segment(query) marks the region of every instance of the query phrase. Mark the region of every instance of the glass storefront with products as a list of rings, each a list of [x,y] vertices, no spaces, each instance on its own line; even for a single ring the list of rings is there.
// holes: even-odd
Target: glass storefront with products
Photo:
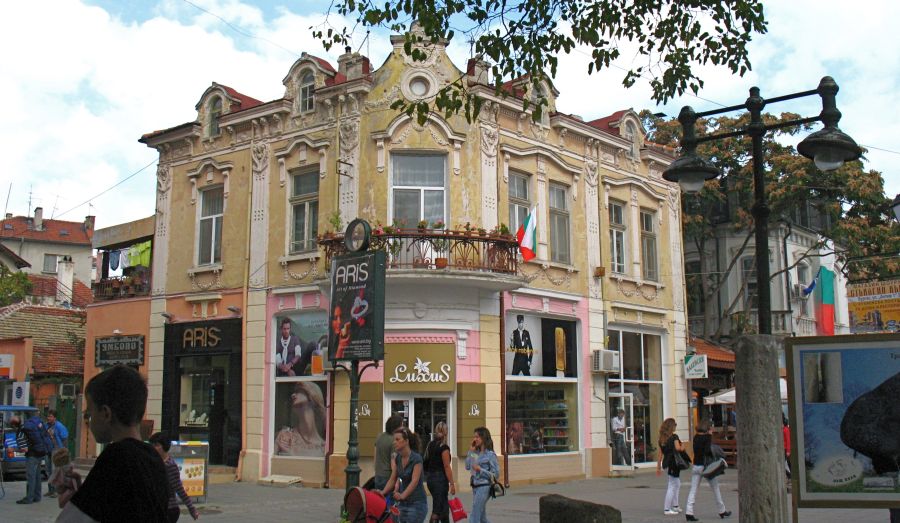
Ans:
[[[579,450],[577,423],[578,417],[577,371],[576,363],[577,353],[576,322],[527,314],[507,314],[505,341],[507,382],[506,391],[506,426],[507,452],[511,455],[567,452]]]
[[[629,445],[633,444],[634,463],[656,462],[658,447],[658,431],[663,419],[662,345],[660,335],[610,329],[608,346],[609,350],[620,352],[621,373],[609,375],[609,394],[625,394],[630,396],[633,407],[633,416],[629,421],[633,442],[629,440]]]

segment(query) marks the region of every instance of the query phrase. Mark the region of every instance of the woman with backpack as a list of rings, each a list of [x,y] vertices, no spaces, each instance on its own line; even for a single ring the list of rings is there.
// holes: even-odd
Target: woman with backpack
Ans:
[[[451,453],[448,444],[448,426],[443,420],[435,425],[433,439],[429,443],[426,449],[424,459],[424,466],[427,486],[433,498],[432,514],[430,520],[432,522],[450,523],[450,512],[448,502],[448,496],[456,493],[451,464]]]
[[[699,521],[694,515],[694,508],[695,500],[706,464],[715,459],[712,452],[712,438],[709,432],[709,421],[705,419],[700,421],[696,427],[696,433],[693,443],[694,456],[691,471],[691,487],[687,501],[685,516],[687,521]],[[717,507],[717,513],[721,519],[728,518],[731,514],[726,508],[721,494],[717,476],[706,478],[715,496]]]
[[[466,469],[472,473],[470,481],[473,492],[473,506],[468,519],[469,523],[489,523],[486,512],[486,505],[492,489],[492,484],[497,480],[499,473],[499,466],[496,454],[493,449],[493,444],[489,430],[485,427],[479,427],[474,430],[472,443],[466,459]]]

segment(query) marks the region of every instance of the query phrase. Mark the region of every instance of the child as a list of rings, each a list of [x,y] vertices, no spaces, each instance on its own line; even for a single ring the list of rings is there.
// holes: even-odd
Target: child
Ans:
[[[199,514],[185,490],[182,483],[178,466],[168,453],[171,447],[171,442],[163,433],[157,432],[150,437],[149,442],[155,449],[162,459],[165,464],[170,488],[170,493],[168,505],[168,523],[175,523],[179,518],[180,512],[176,495],[184,502],[194,520],[199,519]]]
[[[71,475],[74,471],[74,466],[71,461],[69,453],[66,448],[57,448],[52,454],[53,472],[49,478],[49,482],[54,488],[58,495],[74,494],[80,486],[79,477]]]

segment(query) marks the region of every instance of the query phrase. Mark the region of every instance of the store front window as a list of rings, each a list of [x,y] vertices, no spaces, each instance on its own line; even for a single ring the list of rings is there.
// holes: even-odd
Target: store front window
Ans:
[[[273,430],[275,455],[291,457],[324,457],[326,445],[326,430],[328,417],[326,408],[327,384],[325,369],[332,367],[327,360],[327,315],[325,311],[312,311],[276,315],[273,319],[274,359],[275,364],[274,411]]]
[[[611,375],[609,381],[609,393],[627,395],[632,403],[633,413],[629,422],[629,445],[633,445],[634,463],[656,462],[657,456],[657,438],[659,427],[663,419],[662,351],[660,335],[614,330],[610,329],[609,334],[609,349],[620,352],[623,373]]]
[[[507,450],[510,455],[579,451],[577,424],[577,349],[576,322],[525,314],[508,314],[507,318],[506,349],[506,365],[507,381],[506,410],[507,424],[506,428]]]

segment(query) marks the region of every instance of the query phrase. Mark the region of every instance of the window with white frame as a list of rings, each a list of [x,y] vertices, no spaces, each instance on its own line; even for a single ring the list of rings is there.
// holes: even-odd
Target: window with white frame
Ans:
[[[652,281],[658,281],[659,277],[657,250],[656,212],[645,210],[641,210],[640,214],[641,230],[641,248],[643,275],[644,279]]]
[[[201,209],[198,227],[199,232],[198,253],[198,265],[207,265],[221,263],[222,230],[224,206],[224,194],[222,186],[201,191]]]
[[[314,99],[315,77],[312,72],[307,71],[302,75],[300,83],[300,111],[303,112],[312,111],[314,108]]]
[[[567,201],[568,188],[564,185],[554,183],[550,183],[549,190],[550,230],[551,252],[551,261],[568,264],[570,260],[569,244],[570,240],[569,226],[570,220]]]
[[[743,274],[744,286],[745,290],[744,297],[748,309],[755,309],[758,305],[758,297],[757,280],[755,260],[754,256],[747,256],[741,259]]]
[[[810,270],[808,266],[804,264],[797,265],[797,272],[798,284],[805,288],[810,284]],[[800,304],[800,315],[805,317],[809,315],[809,310],[808,295],[804,296],[802,292],[797,296]]]
[[[310,251],[317,249],[316,243],[318,220],[318,206],[319,174],[316,170],[311,172],[292,172],[292,190],[289,204],[292,209],[292,219],[290,253],[296,253]]]
[[[610,242],[611,266],[613,273],[625,273],[626,255],[626,224],[623,204],[619,202],[611,202],[609,204]]]
[[[446,190],[446,160],[444,155],[430,154],[397,154],[391,156],[392,166],[392,174],[393,219],[409,227],[414,227],[419,221],[424,220],[430,224],[440,220],[446,222],[445,208]]]
[[[529,177],[522,174],[515,174],[511,173],[509,177],[509,230],[516,232],[521,225],[523,225],[531,207],[529,195]]]
[[[636,160],[640,155],[640,142],[639,135],[636,124],[631,121],[627,121],[625,125],[625,137],[632,142],[631,148],[628,152],[629,157]]]
[[[222,99],[217,96],[210,101],[209,108],[209,124],[208,128],[209,136],[216,136],[220,134],[220,129],[219,125],[222,112]]]
[[[59,255],[53,254],[44,254],[43,264],[43,268],[42,272],[47,273],[56,273],[58,269],[58,263]]]

